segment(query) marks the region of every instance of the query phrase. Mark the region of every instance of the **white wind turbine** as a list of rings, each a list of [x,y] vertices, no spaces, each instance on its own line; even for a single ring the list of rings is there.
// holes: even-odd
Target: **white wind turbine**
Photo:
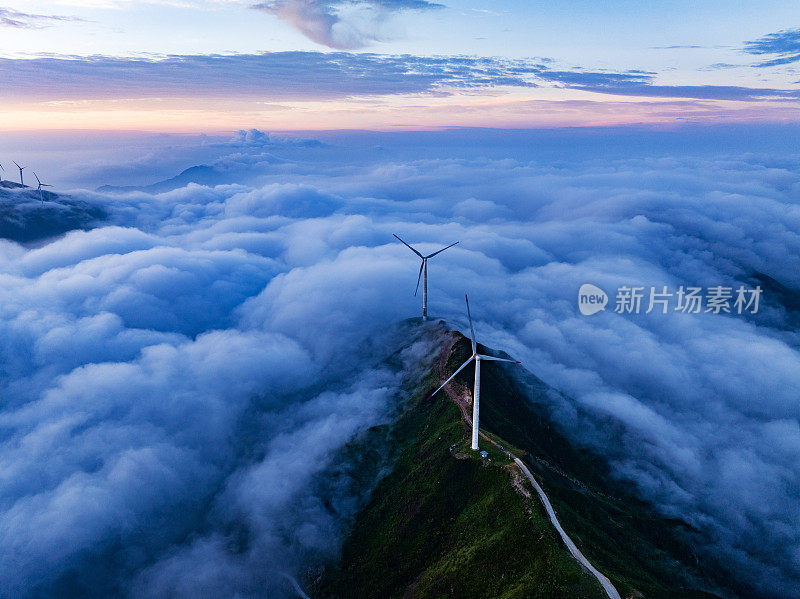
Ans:
[[[4,172],[4,168],[1,163],[0,166],[0,173]],[[2,174],[0,174],[0,182],[2,182],[3,178],[2,179]]]
[[[392,235],[394,236],[410,249],[422,260],[418,277],[418,280],[414,296],[416,296],[419,289],[420,279],[423,279],[423,321],[427,320],[427,260],[459,243],[458,241],[436,252],[427,256],[424,256],[419,252],[395,234]]]
[[[39,191],[42,203],[44,203],[43,189],[41,188],[46,187],[53,187],[53,185],[45,184],[42,183],[38,177],[38,176],[35,172],[33,173],[36,179],[38,184],[37,191]]]
[[[480,364],[482,360],[498,361],[515,363],[519,364],[519,361],[478,354],[476,341],[469,308],[468,298],[465,293],[466,304],[471,336],[472,356],[453,373],[437,390],[432,393],[430,397],[432,397],[442,389],[462,370],[474,360],[475,362],[475,375],[473,395],[472,439],[471,446],[472,450],[478,450],[479,424],[480,384]]]
[[[17,167],[19,169],[20,175],[20,184],[24,186],[23,175],[23,170],[28,167],[23,167],[19,165],[19,164],[14,161],[14,163]]]

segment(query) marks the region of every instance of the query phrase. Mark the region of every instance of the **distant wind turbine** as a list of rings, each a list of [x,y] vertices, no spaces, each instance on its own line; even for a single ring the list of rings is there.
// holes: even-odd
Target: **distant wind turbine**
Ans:
[[[20,175],[20,184],[24,186],[23,175],[23,170],[28,167],[27,166],[23,167],[14,161],[14,163],[17,167],[19,169]]]
[[[458,241],[436,252],[427,256],[424,256],[419,252],[395,234],[392,234],[420,258],[422,260],[418,277],[418,280],[414,296],[416,296],[419,290],[420,279],[423,279],[423,321],[427,320],[427,260],[459,243]]]
[[[0,166],[0,172],[4,172],[4,168],[1,163]],[[0,182],[2,182],[3,178],[2,179],[2,174],[0,174]]]
[[[465,293],[466,305],[471,337],[472,356],[453,373],[437,390],[432,393],[430,397],[432,397],[442,389],[462,370],[474,360],[475,362],[475,374],[473,396],[473,414],[472,421],[473,423],[471,449],[478,451],[479,423],[480,385],[480,366],[481,360],[499,361],[515,363],[519,364],[519,361],[478,354],[476,341],[469,308],[468,298]]]
[[[46,187],[54,187],[51,185],[42,183],[39,178],[37,174],[35,172],[33,173],[36,179],[38,184],[37,191],[39,191],[42,203],[44,203],[43,189],[41,188]]]

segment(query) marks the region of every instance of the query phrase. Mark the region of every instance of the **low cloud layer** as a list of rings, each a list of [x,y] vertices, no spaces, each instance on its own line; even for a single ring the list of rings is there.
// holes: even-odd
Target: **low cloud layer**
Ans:
[[[617,476],[630,481],[665,514],[683,518],[709,536],[709,549],[761,597],[785,597],[797,587],[800,419],[800,339],[791,324],[799,308],[786,299],[800,291],[800,214],[795,197],[800,185],[800,162],[792,155],[757,154],[640,156],[532,159],[539,146],[519,143],[498,156],[445,143],[423,147],[424,138],[396,136],[378,148],[363,141],[362,153],[269,144],[253,131],[216,147],[216,163],[260,169],[258,183],[189,184],[163,194],[75,192],[109,212],[109,224],[34,248],[0,242],[0,478],[0,588],[12,595],[191,597],[292,595],[282,572],[297,576],[316,558],[332,554],[355,500],[344,479],[333,476],[337,449],[366,428],[382,421],[433,350],[429,337],[414,339],[396,367],[380,360],[403,340],[392,332],[397,322],[420,311],[413,290],[419,265],[391,233],[432,250],[454,239],[462,243],[430,262],[430,312],[463,326],[463,292],[469,290],[479,340],[512,354],[537,376],[574,398],[574,403],[553,398],[552,413],[573,439],[608,455]],[[779,299],[766,293],[764,311],[758,316],[656,314],[624,317],[607,311],[587,319],[576,311],[577,289],[587,281],[611,292],[621,285],[751,285],[757,272],[772,278],[785,290]]]
[[[251,8],[269,13],[290,24],[312,41],[334,49],[347,50],[365,47],[372,42],[382,40],[381,25],[392,13],[411,10],[426,10],[442,8],[442,5],[424,0],[271,0],[254,4]]]

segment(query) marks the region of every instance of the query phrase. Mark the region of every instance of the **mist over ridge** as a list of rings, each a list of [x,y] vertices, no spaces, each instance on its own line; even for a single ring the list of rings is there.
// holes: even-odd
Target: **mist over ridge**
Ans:
[[[300,572],[309,556],[335,550],[341,526],[311,490],[338,450],[354,435],[386,419],[405,382],[436,349],[423,337],[404,353],[399,370],[380,363],[400,345],[395,326],[420,310],[412,292],[419,265],[391,233],[433,251],[443,243],[462,242],[430,263],[430,313],[461,327],[463,294],[468,289],[482,343],[505,350],[580,406],[554,402],[553,413],[573,440],[608,455],[619,478],[631,481],[663,514],[684,519],[713,538],[713,548],[765,597],[784,597],[800,583],[797,479],[800,474],[800,355],[794,294],[800,292],[800,157],[748,147],[746,137],[726,151],[682,152],[675,147],[651,154],[620,141],[605,154],[595,146],[521,143],[496,152],[491,131],[470,133],[487,143],[465,152],[457,131],[426,144],[423,133],[392,134],[381,141],[359,133],[308,144],[247,132],[224,140],[185,140],[178,149],[153,147],[137,161],[97,161],[86,168],[94,179],[67,193],[108,215],[90,231],[74,231],[38,247],[0,240],[0,594],[88,596],[91,577],[104,581],[96,596],[292,596],[272,571]],[[767,277],[776,283],[758,315],[671,314],[619,315],[609,310],[586,319],[576,311],[577,289],[586,282],[611,292],[622,286],[753,285]],[[206,166],[204,185],[183,181],[161,191],[86,191],[106,184],[151,185],[196,165]],[[160,178],[147,170],[172,151],[174,169]],[[75,574],[86,587],[63,586]],[[788,126],[785,139],[797,141],[797,130]],[[331,495],[347,505],[346,490]]]

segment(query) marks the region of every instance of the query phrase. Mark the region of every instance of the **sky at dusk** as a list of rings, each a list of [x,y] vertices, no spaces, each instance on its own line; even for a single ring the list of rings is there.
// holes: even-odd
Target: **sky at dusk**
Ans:
[[[430,314],[465,332],[463,294],[468,291],[479,341],[511,355],[554,390],[546,405],[553,423],[573,444],[603,456],[612,475],[663,516],[682,519],[701,535],[697,558],[718,560],[747,599],[783,599],[800,589],[800,378],[800,2],[664,1],[271,0],[0,0],[0,224],[19,235],[0,237],[0,597],[79,599],[294,598],[284,574],[301,577],[335,555],[365,494],[346,482],[342,453],[363,431],[392,422],[408,390],[419,383],[442,348],[431,331],[407,332],[422,299],[412,294],[420,263],[393,233],[427,252],[460,241],[431,264]],[[755,314],[579,314],[576,298],[585,282],[605,289],[764,286],[763,310]]]
[[[317,129],[425,129],[453,126],[536,127],[692,122],[797,122],[800,118],[800,92],[797,87],[800,52],[800,7],[793,0],[749,3],[629,0],[599,3],[580,0],[567,3],[500,1],[491,4],[458,0],[437,3],[425,0],[268,0],[10,0],[0,4],[0,75],[4,82],[0,103],[0,131],[84,129],[210,132],[252,127],[280,130]]]

